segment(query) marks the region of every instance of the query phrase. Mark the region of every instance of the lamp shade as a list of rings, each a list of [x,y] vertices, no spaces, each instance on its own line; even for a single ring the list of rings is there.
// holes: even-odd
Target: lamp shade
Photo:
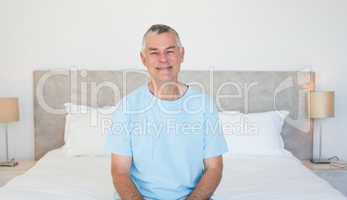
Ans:
[[[335,116],[334,101],[334,92],[332,91],[324,91],[318,92],[320,91],[315,91],[310,93],[310,118],[324,118],[333,117]]]
[[[0,123],[5,123],[18,121],[19,119],[19,113],[18,98],[0,98]]]

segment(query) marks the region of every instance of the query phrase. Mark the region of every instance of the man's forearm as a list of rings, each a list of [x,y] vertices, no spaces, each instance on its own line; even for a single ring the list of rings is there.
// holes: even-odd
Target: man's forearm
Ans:
[[[125,175],[117,175],[113,176],[113,183],[119,195],[122,200],[143,200],[143,199],[140,193],[128,175],[124,174]]]
[[[200,180],[198,184],[191,194],[189,196],[187,199],[188,200],[208,200],[213,194],[217,187],[220,182],[222,175],[222,171],[220,170],[212,169],[210,170],[206,170]]]

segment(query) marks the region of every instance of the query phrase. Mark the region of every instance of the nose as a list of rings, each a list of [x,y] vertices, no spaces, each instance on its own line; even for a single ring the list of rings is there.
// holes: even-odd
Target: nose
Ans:
[[[168,61],[167,55],[164,53],[160,53],[159,57],[159,61],[162,63],[167,63]]]

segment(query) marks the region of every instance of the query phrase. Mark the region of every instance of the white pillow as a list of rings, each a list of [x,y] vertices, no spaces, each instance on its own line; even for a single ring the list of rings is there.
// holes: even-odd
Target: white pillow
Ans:
[[[111,126],[111,122],[113,107],[95,108],[84,106],[71,104],[70,102],[65,104],[65,109],[67,113],[66,117],[64,138],[65,144],[63,148],[68,156],[87,156],[104,155],[108,155],[104,149],[104,145],[106,140],[106,134]]]
[[[281,136],[282,127],[284,123],[285,117],[290,113],[287,111],[268,111],[270,112],[252,113],[247,114],[232,112],[220,112],[219,115],[222,125],[224,134],[229,147],[230,153],[232,155],[281,155],[285,153],[283,140]]]

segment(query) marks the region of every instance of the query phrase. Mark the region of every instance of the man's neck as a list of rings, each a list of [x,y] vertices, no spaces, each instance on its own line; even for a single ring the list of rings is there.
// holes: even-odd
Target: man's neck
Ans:
[[[176,80],[177,81],[164,82],[156,81],[152,79],[149,82],[148,87],[151,93],[155,96],[163,100],[176,100],[183,96],[188,88],[188,86]]]

